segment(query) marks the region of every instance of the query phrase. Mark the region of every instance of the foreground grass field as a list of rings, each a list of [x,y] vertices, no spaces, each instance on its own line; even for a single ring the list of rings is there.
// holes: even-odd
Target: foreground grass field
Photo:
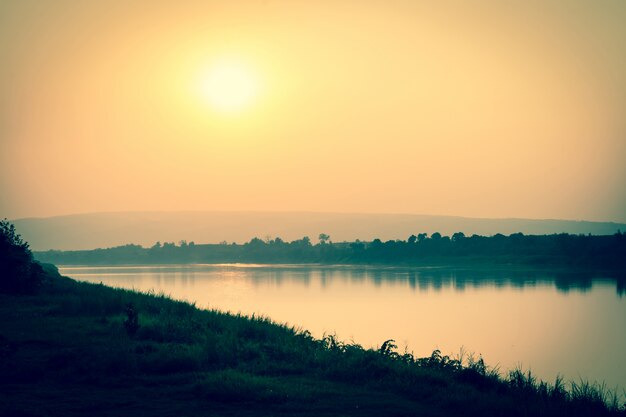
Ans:
[[[264,318],[235,316],[214,311],[200,310],[189,304],[171,300],[163,296],[144,294],[74,281],[60,276],[48,265],[49,278],[36,295],[0,295],[0,416],[185,416],[190,415],[292,416],[626,416],[623,406],[604,389],[590,384],[567,385],[560,381],[550,385],[536,381],[532,375],[518,371],[502,376],[486,368],[482,360],[460,360],[442,356],[438,351],[426,359],[398,353],[392,340],[382,343],[379,350],[366,350],[357,345],[342,343],[331,336],[318,341],[307,332],[275,324]]]

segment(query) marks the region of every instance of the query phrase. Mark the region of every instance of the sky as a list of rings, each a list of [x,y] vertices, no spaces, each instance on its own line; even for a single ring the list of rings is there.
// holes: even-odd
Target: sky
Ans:
[[[14,218],[108,211],[184,210],[295,211],[407,213],[483,217],[557,218],[626,222],[626,2],[620,0],[560,1],[246,1],[71,1],[3,0],[0,7],[0,217]]]

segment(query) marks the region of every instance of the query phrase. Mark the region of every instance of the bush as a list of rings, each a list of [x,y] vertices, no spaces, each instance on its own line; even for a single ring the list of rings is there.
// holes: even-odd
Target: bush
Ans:
[[[37,263],[33,259],[28,243],[24,242],[21,237],[15,230],[15,226],[5,219],[0,221],[0,292],[12,294],[29,293],[35,292],[40,286],[45,275],[43,268]]]

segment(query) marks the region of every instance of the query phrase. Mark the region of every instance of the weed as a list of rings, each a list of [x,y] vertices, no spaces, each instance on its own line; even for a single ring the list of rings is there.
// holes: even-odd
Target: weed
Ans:
[[[139,323],[137,310],[132,303],[128,303],[125,310],[127,317],[124,323],[124,327],[129,336],[134,336],[137,332],[140,326]]]

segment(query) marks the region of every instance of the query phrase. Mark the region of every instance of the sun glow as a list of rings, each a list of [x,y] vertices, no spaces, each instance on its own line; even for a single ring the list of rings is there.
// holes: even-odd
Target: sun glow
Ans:
[[[203,72],[200,78],[199,87],[200,93],[203,99],[216,111],[223,113],[233,113],[240,112],[246,109],[253,103],[259,92],[259,83],[253,72],[244,64],[236,61],[226,60],[222,60],[216,62]]]

